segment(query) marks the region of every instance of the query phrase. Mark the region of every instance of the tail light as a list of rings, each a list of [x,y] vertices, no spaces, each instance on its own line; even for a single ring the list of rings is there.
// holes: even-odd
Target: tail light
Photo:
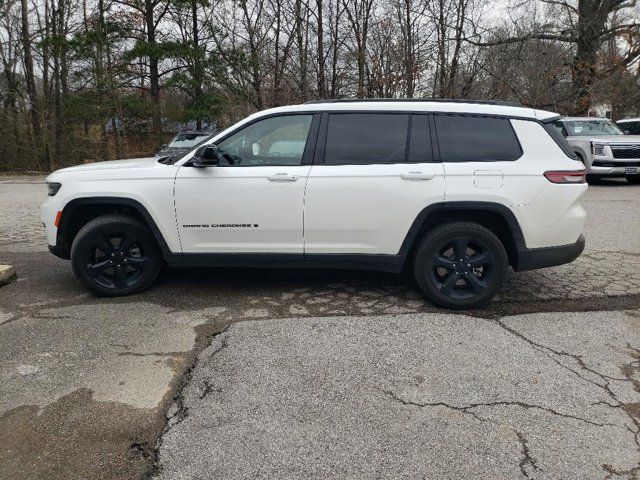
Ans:
[[[586,183],[586,174],[585,170],[574,170],[572,171],[547,171],[543,174],[550,182],[558,184],[577,184]]]

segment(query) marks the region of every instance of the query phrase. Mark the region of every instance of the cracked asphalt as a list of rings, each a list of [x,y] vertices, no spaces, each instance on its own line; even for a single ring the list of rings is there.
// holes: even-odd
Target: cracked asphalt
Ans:
[[[135,478],[187,479],[218,478],[637,478],[640,474],[640,273],[640,187],[613,180],[589,188],[584,202],[588,215],[586,253],[570,265],[530,272],[511,273],[503,291],[488,309],[453,315],[430,306],[407,277],[367,272],[252,270],[166,270],[152,290],[133,297],[106,299],[91,296],[74,280],[68,263],[48,254],[37,207],[46,194],[41,177],[4,176],[0,178],[0,263],[15,264],[19,279],[0,290],[0,479]]]
[[[639,463],[638,438],[640,394],[637,389],[639,351],[630,345],[640,345],[640,317],[620,312],[597,312],[586,316],[581,313],[520,315],[491,320],[438,313],[390,316],[284,319],[235,323],[203,351],[166,432],[161,438],[158,479],[234,478],[547,478],[568,479],[636,477]]]

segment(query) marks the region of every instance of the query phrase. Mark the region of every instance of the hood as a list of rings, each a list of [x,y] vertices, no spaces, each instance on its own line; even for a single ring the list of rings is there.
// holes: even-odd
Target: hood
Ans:
[[[157,162],[157,158],[150,157],[144,158],[120,160],[98,162],[69,167],[58,170],[54,173],[70,173],[86,171],[112,170],[115,169],[131,169],[146,168],[156,166]]]
[[[166,147],[162,149],[157,153],[156,152],[155,158],[158,158],[169,155],[174,156],[184,156],[196,147],[184,148]]]
[[[593,142],[599,142],[612,144],[616,143],[623,144],[636,143],[640,144],[640,135],[600,135],[602,136],[581,137]]]

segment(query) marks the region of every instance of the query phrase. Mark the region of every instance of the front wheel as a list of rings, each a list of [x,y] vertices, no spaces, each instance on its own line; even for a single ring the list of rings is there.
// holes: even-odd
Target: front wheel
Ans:
[[[451,223],[437,227],[425,235],[416,253],[413,264],[416,281],[428,299],[436,305],[453,309],[478,308],[486,305],[499,290],[506,276],[508,265],[508,259],[504,246],[495,234],[480,225],[472,223]]]
[[[637,175],[628,175],[625,177],[627,182],[630,184],[640,184],[640,174],[635,174]]]
[[[590,184],[595,184],[599,183],[600,178],[598,175],[590,174],[587,173],[586,178],[587,183]],[[575,153],[577,160],[581,162],[585,167],[586,170],[587,168],[586,163],[584,158],[579,152],[575,152]]]
[[[153,235],[143,223],[136,219],[127,216],[114,214],[95,218],[82,227],[74,239],[71,251],[72,269],[77,278],[92,290],[105,296],[118,296],[136,293],[148,288],[157,276],[162,265],[161,252]]]

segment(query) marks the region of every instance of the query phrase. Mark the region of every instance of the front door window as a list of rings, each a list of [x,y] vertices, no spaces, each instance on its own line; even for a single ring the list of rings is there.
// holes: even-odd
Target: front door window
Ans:
[[[295,115],[271,117],[254,123],[233,134],[229,137],[216,143],[224,158],[220,166],[290,166],[301,165],[307,139],[313,116],[314,115]]]

